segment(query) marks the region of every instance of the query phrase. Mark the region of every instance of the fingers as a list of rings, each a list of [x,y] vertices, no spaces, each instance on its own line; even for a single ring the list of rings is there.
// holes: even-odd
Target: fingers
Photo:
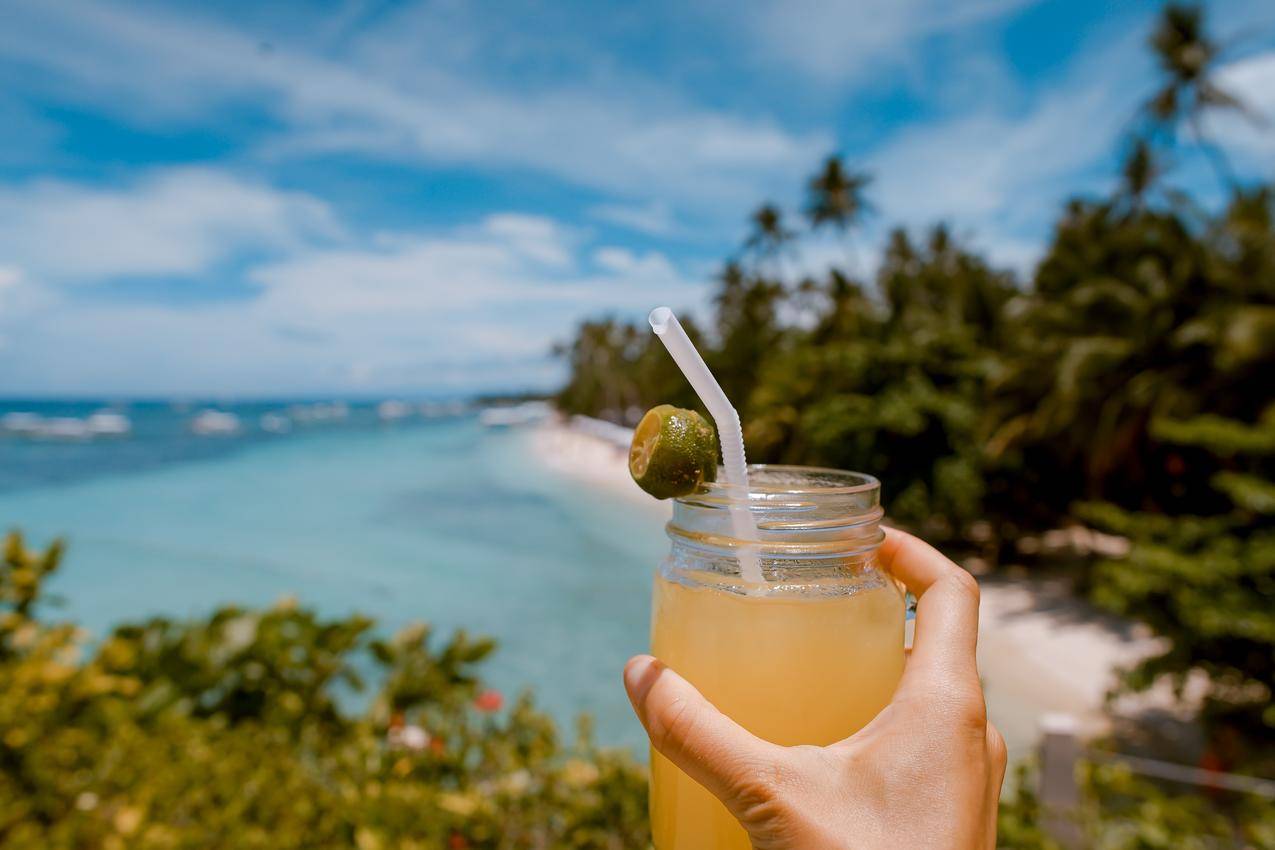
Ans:
[[[979,593],[977,583],[969,573],[921,540],[898,530],[887,528],[880,555],[883,566],[906,586],[918,599],[912,651],[905,673],[905,680],[919,676],[928,676],[939,670],[952,674],[977,676],[975,654],[977,638]]]
[[[630,699],[656,750],[729,806],[739,789],[755,779],[751,774],[761,765],[776,761],[779,748],[754,736],[720,712],[687,681],[653,657],[644,655],[632,658],[624,669],[624,683]]]

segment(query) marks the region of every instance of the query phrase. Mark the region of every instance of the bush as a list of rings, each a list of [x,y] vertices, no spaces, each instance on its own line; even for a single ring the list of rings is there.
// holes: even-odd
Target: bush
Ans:
[[[1081,763],[1078,778],[1081,784],[1081,802],[1075,815],[1087,850],[1258,850],[1275,846],[1275,802],[1257,797],[1239,797],[1223,794],[1183,793],[1181,786],[1169,788],[1139,777],[1120,764]],[[1034,770],[1026,763],[1017,769],[1014,792],[1002,800],[998,823],[998,847],[1002,850],[1063,850],[1041,829],[1042,806],[1033,791]]]
[[[459,633],[440,645],[422,625],[379,641],[365,617],[328,620],[288,602],[260,612],[227,607],[198,622],[159,620],[119,627],[94,648],[73,625],[46,623],[38,617],[41,584],[59,565],[61,545],[34,554],[16,533],[6,537],[0,575],[0,848],[271,848],[647,848],[645,772],[625,754],[595,748],[584,721],[578,741],[564,746],[551,720],[525,694],[504,710],[500,694],[484,688],[476,667],[495,646]],[[381,686],[364,711],[351,708],[363,683],[356,670],[370,667]]]

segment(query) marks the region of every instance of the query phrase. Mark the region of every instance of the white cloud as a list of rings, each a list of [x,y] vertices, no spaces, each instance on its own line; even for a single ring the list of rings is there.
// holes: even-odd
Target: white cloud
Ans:
[[[645,204],[631,204],[619,203],[599,204],[589,209],[589,215],[598,220],[618,225],[647,235],[662,236],[672,233],[676,228],[676,223],[668,204],[657,201],[652,201]]]
[[[337,245],[300,245],[286,256],[259,262],[246,273],[263,291],[247,300],[194,303],[182,307],[76,299],[64,289],[42,287],[48,299],[17,322],[0,308],[0,333],[10,338],[10,353],[0,363],[0,388],[8,392],[201,394],[411,390],[546,385],[559,375],[548,354],[552,342],[566,338],[579,318],[602,311],[639,316],[658,301],[699,308],[707,287],[690,279],[664,255],[603,248],[587,272],[576,259],[580,236],[552,219],[503,212],[441,234],[399,233]],[[3,280],[18,280],[11,270]]]
[[[984,21],[1000,17],[1037,0],[875,0],[768,0],[745,9],[740,17],[753,40],[784,68],[796,68],[816,78],[843,83],[851,77],[879,74],[884,68],[894,68],[913,56],[916,43],[927,37],[954,32]]]
[[[6,339],[6,357],[0,360],[0,392],[205,393],[427,389],[476,383],[494,387],[546,381],[558,373],[547,355],[553,341],[566,337],[580,317],[602,311],[641,314],[657,301],[700,306],[705,291],[664,255],[590,246],[585,233],[549,217],[504,211],[440,232],[349,233],[326,206],[305,194],[290,193],[205,168],[154,170],[126,187],[106,189],[49,180],[0,192],[0,335]],[[122,276],[189,275],[193,287],[215,279],[227,262],[259,291],[231,299],[192,298],[173,304],[110,301],[112,279]],[[85,298],[80,284],[97,284],[96,295]]]
[[[610,246],[597,249],[592,256],[597,266],[608,272],[648,284],[653,282],[678,280],[678,274],[666,256],[656,250],[637,254],[625,248]]]
[[[1068,196],[1098,191],[1111,184],[1121,138],[1145,91],[1144,58],[1138,44],[1141,32],[1127,32],[1083,52],[1068,75],[1037,94],[1026,108],[991,97],[982,108],[907,127],[884,140],[867,158],[866,167],[875,175],[870,194],[879,206],[878,223],[922,227],[941,221],[951,222],[963,237],[986,250],[994,261],[1022,271],[1030,268],[1042,245],[1061,204]]]
[[[1042,199],[1037,192],[1050,183],[1063,182],[1112,150],[1121,114],[1104,90],[1085,88],[1049,95],[1026,115],[1017,118],[994,113],[960,117],[934,125],[911,128],[892,138],[869,162],[876,177],[873,187],[887,218],[912,223],[929,222],[958,212],[962,220],[984,220],[1004,213],[1013,219],[1027,210],[1052,213],[1054,198]]]
[[[633,269],[639,262],[637,257],[628,249],[617,247],[604,247],[596,250],[593,255],[594,262],[600,267],[609,271],[623,272]]]
[[[301,193],[285,192],[208,169],[181,168],[153,173],[123,188],[102,188],[45,180],[0,190],[0,260],[15,264],[46,281],[98,281],[124,275],[189,275],[206,273],[219,263],[252,250],[292,248],[312,239],[333,236],[339,231],[327,205]]]
[[[0,323],[24,320],[30,315],[48,307],[54,300],[53,293],[45,288],[34,284],[19,267],[0,265]]]
[[[637,256],[622,248],[601,248],[592,256],[601,275],[577,273],[567,230],[549,219],[499,214],[486,218],[478,228],[462,228],[447,234],[398,237],[380,246],[356,246],[319,250],[259,266],[249,276],[265,288],[259,308],[282,320],[346,328],[367,320],[392,337],[392,328],[401,327],[403,337],[458,316],[477,319],[490,314],[495,327],[504,319],[520,323],[535,313],[572,320],[589,311],[639,308],[657,298],[696,290],[666,257],[656,251]]]
[[[503,240],[512,248],[528,259],[556,268],[569,268],[573,263],[572,248],[573,236],[559,223],[547,217],[508,213],[489,216],[484,223],[484,229],[490,234]]]
[[[310,151],[354,151],[436,162],[526,168],[585,186],[703,206],[753,202],[760,187],[791,182],[832,144],[827,134],[790,134],[765,116],[740,116],[698,107],[672,92],[620,80],[593,85],[584,82],[515,92],[483,84],[478,73],[457,73],[429,63],[433,45],[450,37],[449,33],[431,33],[394,67],[367,59],[378,54],[364,43],[357,55],[329,58],[277,41],[266,51],[260,39],[207,20],[195,21],[113,4],[18,2],[0,33],[0,55],[36,65],[64,96],[87,97],[140,120],[205,120],[219,108],[247,98],[268,107],[287,127],[266,150],[280,156]]]
[[[1211,130],[1223,144],[1245,156],[1254,157],[1259,167],[1269,170],[1275,163],[1275,52],[1266,52],[1234,63],[1223,69],[1218,76],[1219,86],[1239,98],[1254,114],[1255,120],[1232,114],[1217,117],[1213,120]]]

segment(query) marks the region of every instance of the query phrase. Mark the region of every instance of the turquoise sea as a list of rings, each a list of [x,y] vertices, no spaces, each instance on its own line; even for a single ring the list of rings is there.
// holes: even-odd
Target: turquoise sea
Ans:
[[[650,571],[668,546],[657,514],[634,511],[622,497],[589,489],[555,474],[531,456],[525,430],[484,428],[472,413],[425,417],[414,413],[391,424],[381,423],[371,406],[351,405],[347,417],[272,434],[256,426],[260,416],[281,405],[218,405],[246,424],[236,435],[200,436],[189,432],[195,408],[150,402],[117,406],[134,424],[129,436],[87,441],[0,436],[0,527],[21,528],[36,545],[63,535],[71,548],[51,590],[65,601],[52,615],[76,619],[98,636],[116,622],[158,614],[195,617],[222,603],[265,605],[287,595],[332,616],[357,611],[373,616],[387,632],[415,620],[428,620],[444,633],[459,627],[498,638],[501,648],[485,669],[490,681],[509,695],[527,686],[564,725],[582,711],[594,714],[601,743],[638,746],[643,739],[620,685],[620,669],[627,656],[646,648]],[[0,413],[22,411],[47,416],[83,416],[103,405],[3,402]]]

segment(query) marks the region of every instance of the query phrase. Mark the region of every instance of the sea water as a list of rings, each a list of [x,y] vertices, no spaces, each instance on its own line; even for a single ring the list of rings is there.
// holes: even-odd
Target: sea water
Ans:
[[[557,476],[530,454],[530,442],[522,429],[485,429],[470,415],[379,423],[372,407],[354,405],[344,420],[271,435],[254,426],[260,415],[279,405],[221,406],[239,416],[245,427],[236,435],[196,436],[188,429],[193,410],[164,403],[123,407],[135,427],[127,437],[89,442],[60,442],[0,436],[0,528],[21,528],[35,546],[65,536],[70,549],[49,590],[64,602],[46,615],[78,621],[99,636],[116,623],[157,615],[195,618],[223,604],[267,605],[287,595],[332,617],[358,612],[373,616],[385,633],[417,620],[429,621],[444,636],[458,627],[497,638],[501,648],[482,669],[493,685],[511,694],[527,686],[564,725],[582,711],[594,715],[600,742],[635,746],[646,740],[631,715],[619,678],[624,659],[647,646],[649,569],[668,548],[657,513],[636,511],[623,499]],[[101,405],[6,404],[0,411],[33,410],[44,415],[83,415]]]

